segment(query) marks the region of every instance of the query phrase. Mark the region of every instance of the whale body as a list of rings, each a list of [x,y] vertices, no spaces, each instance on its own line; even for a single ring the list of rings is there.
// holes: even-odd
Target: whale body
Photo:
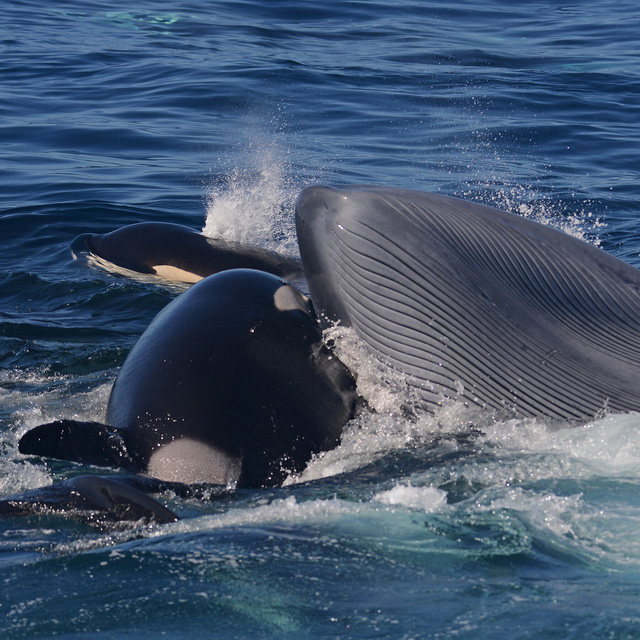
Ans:
[[[640,271],[598,249],[556,230],[503,211],[451,197],[404,189],[362,186],[339,188],[317,186],[304,189],[296,202],[296,226],[306,285],[314,302],[279,276],[290,272],[302,279],[299,263],[250,247],[213,243],[194,231],[177,225],[144,222],[101,236],[81,236],[74,245],[125,268],[188,282],[202,280],[169,304],[155,319],[130,352],[113,386],[104,423],[61,420],[29,430],[19,441],[20,452],[123,468],[159,481],[257,487],[279,485],[288,474],[301,471],[313,454],[335,447],[356,406],[355,378],[322,341],[321,328],[337,322],[353,328],[371,351],[403,374],[429,410],[452,398],[497,414],[586,420],[605,412],[640,411]],[[167,522],[178,517],[142,493],[151,486],[136,481],[85,476],[0,501],[0,514],[38,513],[53,507],[107,511],[112,516]],[[232,268],[251,264],[272,272]]]
[[[455,198],[412,190],[378,187],[333,188],[315,185],[302,191],[295,206],[299,247],[311,297],[326,322],[338,321],[354,330],[375,354],[404,373],[427,406],[433,408],[449,397],[474,406],[520,416],[542,416],[572,420],[590,419],[603,411],[624,412],[640,410],[640,271],[595,247],[536,222],[486,206]]]

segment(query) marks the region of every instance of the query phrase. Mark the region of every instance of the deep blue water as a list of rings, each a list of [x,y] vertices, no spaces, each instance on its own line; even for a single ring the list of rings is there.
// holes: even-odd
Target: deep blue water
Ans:
[[[107,273],[72,258],[68,247],[74,236],[147,220],[177,222],[295,254],[291,206],[300,188],[314,182],[384,184],[465,196],[552,224],[640,267],[640,8],[635,0],[586,2],[426,1],[396,0],[333,3],[298,0],[137,3],[132,10],[102,1],[44,3],[16,0],[3,6],[0,54],[0,495],[12,494],[86,471],[77,465],[26,458],[16,452],[17,438],[38,423],[62,417],[102,420],[112,381],[126,354],[155,314],[175,296],[178,289]],[[343,443],[281,489],[239,492],[216,501],[159,497],[184,518],[179,523],[103,533],[60,517],[0,520],[0,638],[80,637],[361,638],[640,638],[640,417],[611,415],[575,428],[531,420],[489,424],[480,440],[466,446],[441,436],[465,430],[465,410],[454,405],[413,422],[397,417],[401,392],[388,387],[355,345],[343,346],[361,371],[360,385],[380,411],[348,426]]]

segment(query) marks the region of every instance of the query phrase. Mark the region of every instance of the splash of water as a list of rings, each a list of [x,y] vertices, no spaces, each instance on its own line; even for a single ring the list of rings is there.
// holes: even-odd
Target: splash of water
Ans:
[[[291,256],[298,256],[293,213],[295,198],[302,187],[293,175],[290,163],[274,143],[254,141],[249,149],[252,166],[245,168],[234,167],[225,177],[221,185],[211,186],[207,200],[207,215],[203,233],[210,237],[218,237],[228,241],[261,246]]]
[[[588,200],[584,201],[580,209],[575,210],[559,204],[557,200],[541,198],[538,190],[521,186],[489,185],[492,190],[490,194],[480,197],[476,191],[463,191],[459,197],[477,201],[502,210],[508,211],[551,227],[596,246],[600,245],[599,233],[608,225],[591,211],[592,203]]]
[[[53,477],[50,471],[39,462],[25,459],[17,452],[18,439],[28,430],[38,425],[58,419],[61,415],[76,420],[103,420],[112,381],[95,386],[89,375],[83,379],[85,385],[90,379],[93,388],[78,394],[73,380],[70,376],[51,375],[46,368],[24,372],[19,370],[6,370],[0,376],[0,403],[4,408],[4,421],[12,427],[2,431],[0,439],[0,496],[17,493],[51,484]]]

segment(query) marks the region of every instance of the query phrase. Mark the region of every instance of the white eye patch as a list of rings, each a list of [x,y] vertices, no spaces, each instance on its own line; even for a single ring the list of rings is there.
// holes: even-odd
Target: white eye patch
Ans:
[[[241,468],[241,461],[237,458],[227,455],[223,452],[202,442],[189,438],[182,438],[165,445],[153,452],[147,467],[147,474],[161,480],[179,482],[188,484],[199,483],[206,483],[226,485],[235,484],[240,476]]]
[[[157,265],[152,267],[156,274],[168,280],[190,283],[195,283],[202,280],[202,276],[197,275],[188,271],[169,265]]]

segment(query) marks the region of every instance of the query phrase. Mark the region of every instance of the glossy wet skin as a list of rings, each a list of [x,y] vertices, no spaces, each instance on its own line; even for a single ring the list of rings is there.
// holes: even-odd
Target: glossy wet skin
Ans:
[[[182,225],[158,222],[145,222],[125,226],[105,234],[87,234],[77,237],[73,244],[74,253],[88,251],[106,264],[110,263],[119,267],[140,273],[159,276],[165,279],[194,284],[207,276],[227,270],[242,268],[258,269],[297,282],[303,276],[299,261],[262,248],[207,237],[193,229]]]
[[[184,482],[238,483],[246,487],[278,484],[290,472],[300,471],[313,453],[335,447],[355,405],[355,383],[348,370],[326,349],[308,298],[276,276],[253,270],[233,270],[205,279],[181,295],[157,316],[131,351],[116,379],[108,405],[107,422],[117,428],[143,471],[162,479]]]
[[[395,367],[403,371],[428,405],[435,406],[448,396],[485,408],[528,416],[542,415],[567,419],[588,419],[602,410],[625,411],[640,410],[640,272],[596,248],[546,226],[489,207],[439,195],[401,189],[361,187],[338,189],[311,186],[302,192],[297,202],[296,217],[299,245],[311,295],[317,310],[329,318],[353,326],[368,346]]]
[[[322,341],[322,334],[309,299],[282,279],[261,271],[241,269],[210,276],[184,292],[158,314],[130,352],[115,380],[108,403],[106,424],[61,420],[33,428],[20,439],[19,448],[22,453],[123,468],[162,480],[187,484],[205,483],[247,487],[277,486],[290,474],[302,471],[313,455],[338,445],[345,423],[353,416],[356,403],[355,380],[349,371]]]

